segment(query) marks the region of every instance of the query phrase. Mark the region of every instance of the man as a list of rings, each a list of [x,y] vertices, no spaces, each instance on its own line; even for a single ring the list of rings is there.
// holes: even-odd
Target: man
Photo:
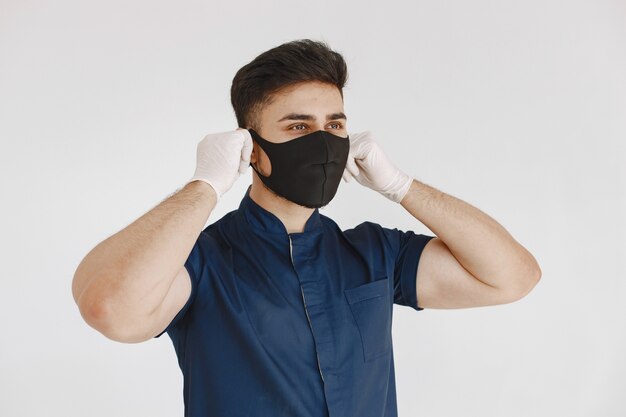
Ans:
[[[541,270],[532,256],[489,216],[466,203],[418,181],[396,167],[383,152],[369,131],[348,135],[342,90],[348,76],[344,59],[325,44],[305,39],[289,42],[265,52],[236,72],[230,93],[239,129],[208,135],[198,144],[196,173],[181,190],[93,249],[78,266],[72,290],[85,321],[111,339],[132,344],[168,333],[174,345],[184,377],[185,416],[397,416],[391,325],[393,303],[419,310],[426,308],[462,308],[510,303],[525,296],[539,280]],[[335,222],[318,211],[333,199],[342,178],[370,188],[394,203],[399,204],[436,234],[432,236],[390,229],[368,221],[343,232]],[[251,164],[254,178],[239,207],[203,229],[214,206]]]

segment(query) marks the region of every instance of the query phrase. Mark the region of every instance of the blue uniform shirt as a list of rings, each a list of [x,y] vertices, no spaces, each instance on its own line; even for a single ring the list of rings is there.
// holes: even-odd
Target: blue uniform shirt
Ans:
[[[174,346],[184,378],[183,392],[186,417],[354,417],[397,417],[395,381],[391,330],[393,303],[408,306],[418,311],[416,295],[416,271],[422,250],[432,236],[386,228],[368,221],[343,232],[334,221],[314,210],[301,233],[288,233],[280,219],[251,200],[249,187],[239,207],[208,226],[201,232],[185,264],[192,281],[191,297],[159,337],[167,332]]]

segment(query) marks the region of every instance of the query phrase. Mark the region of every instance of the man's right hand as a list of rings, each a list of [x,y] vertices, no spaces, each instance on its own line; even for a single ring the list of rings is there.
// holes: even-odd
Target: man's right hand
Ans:
[[[214,189],[218,199],[230,189],[239,176],[245,172],[249,166],[253,146],[251,136],[247,129],[237,128],[236,130],[224,132],[208,134],[197,144],[197,161],[195,174],[187,183],[197,180],[205,181]]]

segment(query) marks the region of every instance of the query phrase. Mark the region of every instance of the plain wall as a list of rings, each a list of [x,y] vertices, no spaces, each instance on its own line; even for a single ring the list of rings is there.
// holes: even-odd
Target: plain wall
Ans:
[[[346,58],[350,76],[344,92],[349,132],[369,130],[396,165],[415,178],[478,207],[498,221],[536,257],[543,271],[542,280],[526,298],[507,305],[449,310],[394,308],[393,337],[400,416],[625,416],[626,352],[626,251],[624,214],[626,210],[626,3],[606,0],[314,2],[105,1],[0,1],[0,157],[2,278],[0,282],[0,416],[183,416],[182,377],[169,336],[138,344],[122,344],[106,338],[83,322],[71,293],[71,282],[78,263],[95,244],[122,229],[183,185],[195,170],[195,147],[205,134],[237,128],[229,94],[234,72],[265,50],[296,38],[322,39]],[[321,211],[347,230],[366,220],[419,233],[433,233],[401,207],[355,182],[341,183],[336,199]],[[207,224],[236,209],[253,175],[250,168],[220,201]]]

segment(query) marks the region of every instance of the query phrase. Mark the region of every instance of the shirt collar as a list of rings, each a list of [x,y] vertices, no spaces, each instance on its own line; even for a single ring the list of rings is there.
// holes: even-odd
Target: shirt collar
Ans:
[[[268,233],[287,234],[287,230],[281,220],[271,212],[265,209],[255,202],[250,196],[251,184],[247,190],[239,206],[239,210],[243,212],[245,217],[250,225],[259,230]],[[321,230],[321,223],[319,209],[316,208],[307,220],[303,232],[296,234],[307,234]]]

